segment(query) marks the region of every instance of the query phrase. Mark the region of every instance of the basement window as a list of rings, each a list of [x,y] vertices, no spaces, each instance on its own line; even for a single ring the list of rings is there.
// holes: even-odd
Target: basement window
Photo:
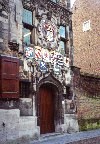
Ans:
[[[83,32],[90,30],[90,20],[86,21],[83,23]]]
[[[20,97],[23,98],[28,98],[31,92],[30,91],[30,82],[24,81],[20,81],[19,85],[20,87]]]

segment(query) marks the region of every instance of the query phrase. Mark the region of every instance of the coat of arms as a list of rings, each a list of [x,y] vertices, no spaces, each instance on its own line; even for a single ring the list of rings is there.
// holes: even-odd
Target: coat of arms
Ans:
[[[43,47],[46,47],[50,49],[56,49],[57,47],[57,28],[55,24],[48,20],[41,20],[41,21],[38,27],[39,35],[39,41],[40,45],[43,45]]]

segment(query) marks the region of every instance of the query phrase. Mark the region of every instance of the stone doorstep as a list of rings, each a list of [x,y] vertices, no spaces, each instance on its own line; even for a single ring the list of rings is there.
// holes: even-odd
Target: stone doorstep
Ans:
[[[58,137],[62,135],[63,134],[59,133],[54,132],[52,133],[40,134],[40,135],[39,139],[35,140],[34,138],[33,143],[36,142],[42,141],[40,142],[45,141],[49,139],[55,139],[53,138]],[[30,142],[31,142],[31,141],[30,140]]]
[[[40,136],[40,140],[51,139],[58,136],[63,135],[61,133],[53,132],[54,133],[50,133],[42,134]]]

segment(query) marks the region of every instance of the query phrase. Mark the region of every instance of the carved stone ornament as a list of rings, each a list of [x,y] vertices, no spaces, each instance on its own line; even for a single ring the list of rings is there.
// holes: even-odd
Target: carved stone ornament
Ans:
[[[63,91],[63,86],[61,82],[57,79],[54,77],[52,73],[49,73],[47,77],[45,77],[39,81],[37,87],[37,91],[39,91],[40,86],[45,83],[50,83],[54,85],[58,88],[59,93],[61,93],[62,95]]]

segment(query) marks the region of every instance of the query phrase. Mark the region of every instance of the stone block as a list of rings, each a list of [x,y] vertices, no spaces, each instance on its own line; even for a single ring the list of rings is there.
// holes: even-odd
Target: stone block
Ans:
[[[18,122],[19,113],[19,109],[18,111],[16,110],[8,110],[0,109],[0,121],[1,125],[4,121],[5,125],[7,123],[15,123],[17,121]],[[14,120],[15,120],[15,121],[14,122]]]
[[[6,16],[8,16],[8,13],[6,11],[2,11],[2,14]]]
[[[19,109],[18,111],[14,110],[15,111],[11,111],[8,113],[6,113],[5,118],[7,119],[7,123],[14,124],[14,123],[18,123],[19,121]]]
[[[6,129],[4,128],[2,128],[2,131],[0,128],[0,144],[4,144],[6,141],[7,140],[6,135]],[[1,124],[0,126],[1,128]]]
[[[25,117],[20,117],[19,124],[19,138],[24,137],[28,139],[29,137],[32,138],[38,139],[40,135],[40,130],[38,126],[37,128],[37,117],[31,116],[26,117],[24,116]]]
[[[36,127],[35,124],[34,120],[33,122],[27,121],[28,122],[20,123],[19,124],[19,131],[32,130]]]
[[[19,131],[19,138],[22,137],[32,137],[34,133],[34,129],[33,131],[31,130],[26,130],[24,131]]]
[[[9,141],[10,140],[14,140],[19,138],[19,133],[18,124],[17,122],[16,126],[10,125],[10,127],[6,129],[7,133],[7,140]]]
[[[4,41],[2,40],[4,39],[0,38],[0,43]]]
[[[36,129],[32,130],[19,131],[19,138],[21,138],[24,139],[22,138],[27,139],[39,139],[40,135],[39,131]]]
[[[19,102],[20,115],[23,116],[32,116],[33,112],[32,111],[32,99],[30,98],[21,98]]]
[[[32,130],[36,128],[37,124],[37,117],[31,116],[27,117],[20,117],[19,124],[19,131],[30,130]]]
[[[8,140],[13,140],[18,138],[19,136],[19,132],[18,128],[19,122],[19,110],[17,109],[8,110],[0,109],[0,144],[2,144],[2,143],[7,141]]]
[[[78,132],[79,130],[78,122],[77,117],[77,115],[73,114],[65,114],[64,117],[64,123],[67,124],[68,128],[68,130],[67,128],[68,133]]]
[[[78,122],[77,120],[73,120],[72,118],[69,119],[67,115],[66,120],[65,122],[64,120],[64,124],[58,125],[56,127],[56,132],[65,133],[74,133],[79,131]]]
[[[8,19],[5,18],[0,16],[0,22],[7,23],[8,23]]]
[[[68,124],[60,124],[62,125],[57,125],[55,131],[61,133],[66,133],[68,128]]]
[[[4,136],[5,135],[9,134],[9,133],[12,128],[15,132],[15,130],[18,126],[19,122],[19,110],[2,110],[1,108],[0,113],[0,131],[3,131]],[[12,131],[10,134],[11,136]],[[18,131],[17,132],[18,134]]]

